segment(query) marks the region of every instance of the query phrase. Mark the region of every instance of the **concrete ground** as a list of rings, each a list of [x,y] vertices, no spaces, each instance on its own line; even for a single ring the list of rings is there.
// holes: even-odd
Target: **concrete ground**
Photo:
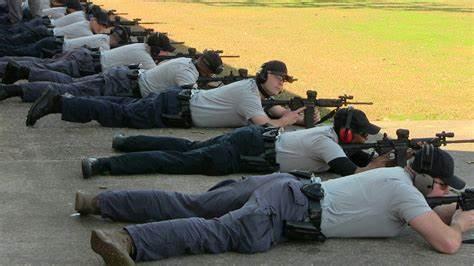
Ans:
[[[112,155],[111,138],[114,132],[121,131],[130,134],[169,135],[203,139],[228,131],[224,129],[195,129],[185,130],[175,129],[137,130],[104,128],[95,123],[75,124],[61,121],[59,115],[52,115],[39,121],[34,128],[26,128],[25,119],[29,104],[20,103],[19,99],[11,99],[0,103],[0,237],[0,265],[16,265],[20,264],[37,265],[103,265],[102,259],[91,250],[89,244],[90,230],[97,228],[119,228],[123,225],[94,217],[81,217],[75,214],[73,208],[74,192],[80,190],[95,193],[108,189],[156,188],[186,192],[201,192],[225,177],[152,175],[132,176],[102,176],[85,180],[81,178],[80,159],[85,157]],[[311,264],[328,265],[397,265],[401,264],[430,265],[474,265],[474,245],[463,245],[458,254],[452,256],[442,255],[432,250],[425,241],[408,229],[399,237],[391,239],[330,239],[323,244],[313,243],[287,243],[279,245],[264,254],[244,255],[231,252],[217,255],[204,255],[184,256],[148,264],[185,264],[271,265],[278,264],[307,265]],[[424,122],[379,122],[391,134],[398,127],[410,128],[416,137],[432,136],[441,130],[454,131],[457,139],[474,138],[474,121],[428,121]],[[474,144],[447,146],[447,148],[456,159],[456,174],[465,177],[469,186],[474,186]],[[233,175],[232,178],[238,178],[242,175]]]

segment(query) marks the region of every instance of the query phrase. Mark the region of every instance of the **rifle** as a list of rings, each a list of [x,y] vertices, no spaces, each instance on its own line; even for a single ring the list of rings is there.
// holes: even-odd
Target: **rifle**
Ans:
[[[150,24],[165,24],[162,22],[141,22],[141,20],[140,18],[136,18],[130,21],[121,20],[121,18],[117,16],[116,18],[115,16],[115,23],[116,25],[129,26],[135,26],[141,24],[141,25]]]
[[[288,106],[292,110],[296,110],[302,107],[307,107],[304,111],[304,122],[306,127],[310,128],[315,126],[314,120],[315,108],[318,107],[334,107],[336,108],[327,115],[322,118],[317,124],[321,123],[333,116],[338,109],[342,106],[351,105],[372,105],[372,102],[350,102],[347,100],[352,100],[354,97],[350,95],[346,95],[340,96],[336,99],[317,99],[317,92],[312,90],[308,90],[306,99],[299,97],[294,97],[288,100],[284,100],[270,99],[262,100],[262,106],[265,108],[271,107],[277,105],[281,105]]]
[[[238,75],[234,75],[233,71],[231,71],[229,75],[225,76],[217,77],[199,77],[197,81],[197,82],[202,84],[206,84],[210,82],[221,82],[224,84],[229,84],[233,82],[242,80],[244,79],[255,78],[255,76],[249,76],[248,74],[248,70],[243,68],[237,69]]]
[[[460,208],[464,211],[473,210],[474,208],[474,188],[466,188],[465,191],[456,196],[434,197],[428,197],[426,198],[427,202],[431,208],[433,208],[440,205],[449,204],[456,202],[457,202],[457,207],[455,208]],[[465,243],[474,244],[474,239],[467,239],[462,242]]]
[[[342,148],[346,151],[362,150],[369,149],[375,149],[376,153],[383,154],[393,150],[394,152],[396,164],[401,167],[406,166],[407,160],[407,151],[409,148],[414,149],[420,149],[421,147],[418,143],[424,143],[431,144],[436,147],[444,146],[448,144],[461,143],[474,143],[474,139],[460,140],[448,140],[446,139],[454,137],[454,133],[442,131],[441,133],[436,133],[434,138],[415,138],[409,139],[409,129],[397,129],[396,131],[397,139],[389,139],[386,133],[384,133],[383,138],[374,143],[354,144],[341,144]]]
[[[110,10],[106,13],[110,16],[113,15],[113,16],[128,15],[128,13],[117,13],[117,10],[113,9],[111,10]]]
[[[180,53],[179,53],[175,55],[163,56],[164,55],[154,57],[155,60],[160,61],[178,58],[183,57],[191,58],[196,59],[203,54],[197,52],[196,48],[188,48],[188,54]],[[221,58],[236,58],[241,57],[238,55],[220,55]],[[221,54],[224,52],[221,50],[212,50],[217,53]]]

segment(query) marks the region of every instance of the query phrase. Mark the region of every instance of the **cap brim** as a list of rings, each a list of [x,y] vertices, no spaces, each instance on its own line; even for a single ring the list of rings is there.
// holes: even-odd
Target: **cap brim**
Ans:
[[[381,129],[381,128],[375,125],[370,123],[367,127],[366,129],[368,134],[373,135],[375,135],[379,133]]]
[[[172,52],[176,50],[177,49],[169,44],[167,46],[163,47],[164,50],[170,52]]]
[[[442,180],[444,181],[451,187],[459,190],[464,188],[466,184],[463,180],[458,177],[453,175],[449,180]]]

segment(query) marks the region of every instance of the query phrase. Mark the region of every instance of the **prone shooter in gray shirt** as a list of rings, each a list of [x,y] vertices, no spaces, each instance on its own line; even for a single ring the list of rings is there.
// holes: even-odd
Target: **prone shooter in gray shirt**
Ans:
[[[340,109],[335,116],[334,127],[328,126],[318,127],[290,132],[283,132],[279,137],[277,128],[267,128],[260,126],[248,126],[237,129],[232,132],[203,141],[192,141],[187,139],[159,136],[136,136],[126,137],[118,134],[113,140],[112,147],[120,152],[129,152],[124,155],[100,158],[89,158],[83,159],[82,164],[83,177],[88,178],[94,175],[109,173],[113,175],[157,173],[188,174],[223,175],[240,172],[261,173],[270,173],[276,171],[286,172],[297,169],[315,172],[324,172],[329,170],[342,175],[347,175],[385,166],[389,162],[388,155],[379,156],[364,167],[358,167],[347,157],[338,142],[343,140],[352,143],[365,143],[368,134],[377,134],[380,128],[370,123],[366,116],[361,110],[351,109],[348,117],[348,109]],[[352,136],[348,137],[346,131],[351,132]]]
[[[416,153],[412,162],[405,167],[380,168],[353,175],[318,183],[306,184],[294,174],[277,173],[264,176],[250,176],[238,181],[228,180],[221,182],[202,194],[189,194],[156,190],[140,190],[108,191],[92,196],[80,192],[76,193],[75,210],[84,215],[93,214],[117,221],[127,221],[141,224],[126,226],[118,231],[93,230],[90,241],[92,249],[102,257],[108,265],[132,265],[136,262],[158,260],[185,254],[218,253],[233,251],[244,253],[264,252],[279,243],[289,239],[311,239],[323,241],[327,238],[384,237],[396,237],[408,224],[428,242],[438,252],[452,254],[457,252],[462,242],[462,233],[474,228],[474,211],[456,210],[456,204],[444,205],[431,209],[425,198],[448,195],[450,186],[461,190],[465,185],[464,181],[454,175],[454,161],[448,153],[434,147],[428,154],[424,148]],[[313,230],[291,230],[295,224],[308,225]]]

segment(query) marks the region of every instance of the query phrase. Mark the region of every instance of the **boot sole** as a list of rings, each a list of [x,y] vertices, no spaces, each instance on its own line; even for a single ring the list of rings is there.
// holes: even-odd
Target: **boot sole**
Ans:
[[[83,159],[81,162],[82,174],[84,179],[89,179],[92,175],[92,171],[90,163],[88,163],[87,159]]]
[[[109,241],[104,233],[99,230],[93,230],[91,234],[91,246],[94,252],[100,255],[104,260],[106,265],[131,266],[136,264],[134,262],[128,254],[124,254],[124,252],[119,249],[115,244]]]

